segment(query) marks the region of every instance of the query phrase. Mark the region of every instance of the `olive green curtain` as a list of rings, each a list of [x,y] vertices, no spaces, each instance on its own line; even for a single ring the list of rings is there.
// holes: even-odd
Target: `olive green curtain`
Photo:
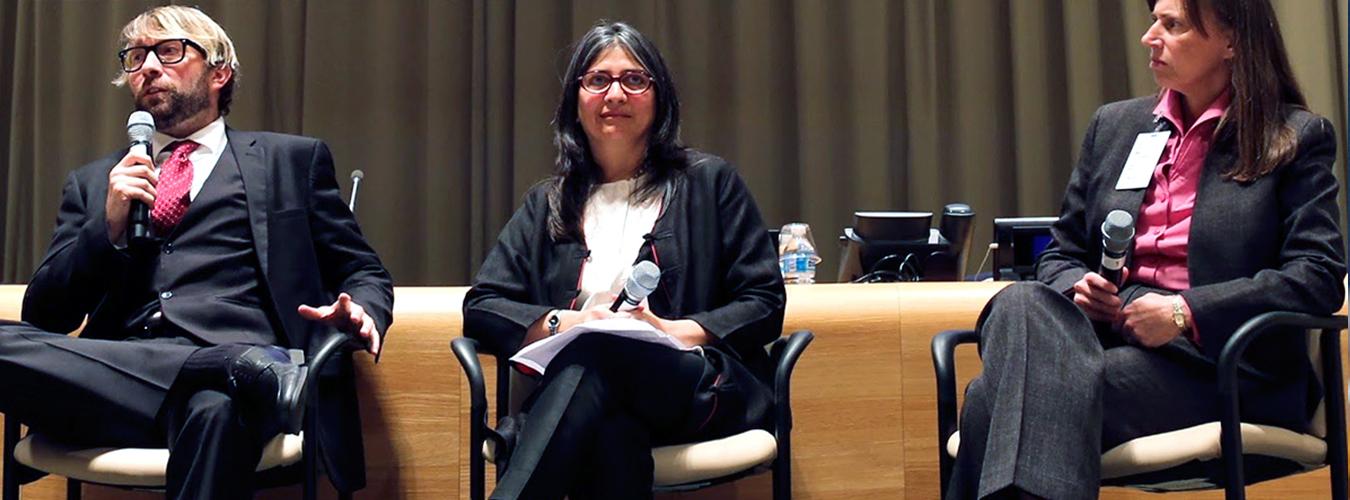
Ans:
[[[823,252],[820,280],[832,281],[839,253],[835,240],[856,209],[940,210],[945,202],[967,202],[978,212],[977,243],[968,272],[976,272],[993,216],[1054,215],[1090,114],[1102,103],[1155,92],[1139,37],[1149,22],[1143,0],[195,0],[230,32],[242,58],[241,82],[229,125],[322,137],[333,148],[341,177],[358,168],[365,172],[357,218],[400,285],[466,285],[526,188],[550,173],[554,154],[549,125],[570,43],[598,19],[627,20],[656,40],[674,71],[682,101],[684,141],[737,163],[769,224],[808,221]],[[154,2],[141,0],[7,0],[0,7],[0,282],[25,282],[39,263],[52,229],[67,172],[123,145],[128,92],[107,84],[115,74],[116,37],[121,25]],[[1294,67],[1315,111],[1331,118],[1345,137],[1346,0],[1275,0]]]

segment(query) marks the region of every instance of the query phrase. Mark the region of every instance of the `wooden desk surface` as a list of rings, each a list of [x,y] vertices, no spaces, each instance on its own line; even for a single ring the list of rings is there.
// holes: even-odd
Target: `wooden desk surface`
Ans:
[[[800,499],[875,498],[936,499],[938,489],[935,390],[929,347],[931,336],[942,329],[971,328],[985,302],[1005,283],[909,283],[868,285],[828,284],[789,287],[785,332],[811,328],[817,337],[797,366],[793,379],[794,439],[794,495]],[[370,486],[356,497],[415,499],[467,498],[468,469],[462,436],[467,436],[468,398],[461,370],[448,349],[449,340],[461,334],[460,306],[465,287],[422,287],[396,289],[395,323],[381,364],[373,366],[367,356],[357,356]],[[1326,470],[1253,486],[1248,493],[1253,498],[1314,498],[1328,495]],[[769,478],[765,475],[707,490],[663,498],[769,498]],[[0,286],[0,318],[18,318],[23,286]],[[61,499],[61,482],[49,478],[24,488],[25,499]],[[155,495],[86,487],[86,499],[159,498]],[[979,371],[973,348],[963,348],[958,355],[959,375],[966,381]],[[298,490],[286,487],[258,495],[266,499],[297,498]],[[1108,488],[1103,498],[1146,498],[1144,493]],[[1171,495],[1166,498],[1221,498],[1220,491],[1190,495]]]

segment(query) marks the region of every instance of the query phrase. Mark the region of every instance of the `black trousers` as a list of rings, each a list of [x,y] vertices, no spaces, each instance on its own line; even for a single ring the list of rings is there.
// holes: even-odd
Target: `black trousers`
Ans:
[[[64,442],[99,447],[149,447],[170,449],[165,496],[177,499],[230,499],[251,497],[253,473],[265,443],[241,417],[236,404],[223,392],[174,387],[174,381],[186,358],[201,348],[183,336],[121,341],[86,339],[51,333],[23,323],[1,323],[0,332],[0,412],[35,431]]]
[[[1065,499],[1096,498],[1100,480],[1100,457],[1102,451],[1139,437],[1180,429],[1218,420],[1217,369],[1188,339],[1179,338],[1154,350],[1124,343],[1117,334],[1093,324],[1067,297],[1038,282],[1019,282],[998,293],[986,307],[978,324],[983,371],[967,388],[960,424],[960,447],[948,492],[948,499],[983,498],[1012,487],[1044,498]],[[1307,379],[1270,382],[1243,375],[1241,409],[1244,421],[1300,429],[1307,425]],[[1120,295],[1128,301],[1152,290],[1127,287]]]
[[[769,388],[735,359],[714,348],[686,352],[639,341],[599,334],[590,334],[578,338],[560,352],[524,406],[524,417],[519,438],[505,473],[491,497],[495,499],[560,499],[565,495],[574,500],[598,498],[631,499],[652,497],[653,477],[652,447],[729,436],[764,424],[770,413],[772,397]]]

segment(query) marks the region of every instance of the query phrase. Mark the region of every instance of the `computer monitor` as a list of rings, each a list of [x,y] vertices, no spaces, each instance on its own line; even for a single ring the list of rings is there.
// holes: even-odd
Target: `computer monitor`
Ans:
[[[1058,219],[1057,217],[1014,217],[994,219],[994,241],[997,246],[994,255],[994,279],[1002,281],[1010,281],[1034,279],[1037,260],[1052,240],[1051,227]]]

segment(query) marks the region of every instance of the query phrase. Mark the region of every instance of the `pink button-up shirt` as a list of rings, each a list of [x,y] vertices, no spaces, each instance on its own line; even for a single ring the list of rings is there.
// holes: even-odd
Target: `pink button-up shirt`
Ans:
[[[1139,212],[1133,260],[1130,269],[1130,280],[1155,287],[1179,291],[1190,288],[1187,255],[1190,224],[1204,162],[1213,140],[1213,135],[1231,100],[1228,89],[1219,95],[1188,128],[1184,122],[1181,95],[1167,88],[1153,113],[1171,123],[1173,131],[1154,171],[1153,178]],[[1192,327],[1187,336],[1193,343],[1199,344],[1198,329]],[[1186,312],[1190,317],[1190,305],[1183,301]]]
[[[1230,93],[1224,90],[1188,128],[1183,121],[1182,99],[1179,93],[1169,89],[1164,92],[1153,113],[1171,123],[1173,131],[1154,171],[1152,181],[1143,201],[1136,226],[1136,238],[1130,279],[1146,285],[1178,291],[1190,288],[1187,260],[1188,240],[1191,220],[1204,161],[1211,146],[1215,129],[1230,103]]]

